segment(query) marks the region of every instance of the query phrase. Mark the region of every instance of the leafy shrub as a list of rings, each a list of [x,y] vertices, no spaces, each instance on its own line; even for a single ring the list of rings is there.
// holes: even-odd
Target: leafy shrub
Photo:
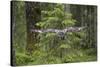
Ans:
[[[16,53],[16,65],[25,65],[29,62],[31,61],[30,55],[29,57],[28,55],[21,53]]]

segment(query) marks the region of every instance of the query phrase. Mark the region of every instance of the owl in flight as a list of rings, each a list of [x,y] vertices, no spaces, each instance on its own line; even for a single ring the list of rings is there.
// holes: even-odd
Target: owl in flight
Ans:
[[[31,29],[31,33],[32,32],[45,33],[49,33],[47,32],[52,33],[56,33],[58,36],[59,37],[62,39],[64,39],[65,33],[72,32],[79,32],[85,28],[86,27],[67,27],[64,29],[45,29],[41,30],[35,29]]]

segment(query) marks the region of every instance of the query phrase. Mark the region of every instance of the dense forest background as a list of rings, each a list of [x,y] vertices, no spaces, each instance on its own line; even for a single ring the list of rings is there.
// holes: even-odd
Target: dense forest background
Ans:
[[[97,6],[91,5],[80,5],[68,4],[50,3],[37,2],[19,1],[12,1],[11,4],[11,8],[12,32],[12,65],[23,65],[42,64],[51,64],[66,63],[77,62],[92,61],[96,61],[97,59]],[[85,29],[79,32],[74,32],[66,33],[65,38],[65,39],[58,38],[56,34],[54,33],[42,33],[42,34],[35,32],[31,32],[31,29],[43,29],[54,28],[59,29],[63,29],[66,27],[86,27]]]

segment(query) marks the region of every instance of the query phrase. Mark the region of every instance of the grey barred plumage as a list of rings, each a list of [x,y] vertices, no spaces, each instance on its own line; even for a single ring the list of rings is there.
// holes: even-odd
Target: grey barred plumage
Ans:
[[[40,30],[36,29],[31,29],[31,33],[32,32],[44,33],[49,32],[55,33],[64,32],[62,33],[71,32],[78,32],[85,28],[86,27],[67,27],[64,29],[44,29]]]
[[[31,29],[31,33],[32,32],[45,33],[49,33],[47,32],[52,33],[56,33],[57,34],[59,38],[64,39],[65,33],[72,32],[79,32],[85,28],[86,27],[67,27],[64,29],[44,29],[40,30],[36,29]]]

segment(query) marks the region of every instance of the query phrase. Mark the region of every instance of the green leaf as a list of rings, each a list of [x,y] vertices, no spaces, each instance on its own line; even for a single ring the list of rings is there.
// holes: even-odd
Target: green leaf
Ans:
[[[69,19],[65,19],[67,20],[62,21],[62,25],[63,24],[67,26],[71,26],[75,25],[75,24],[74,20]]]
[[[67,44],[63,44],[59,47],[62,48],[71,48],[71,46]]]

